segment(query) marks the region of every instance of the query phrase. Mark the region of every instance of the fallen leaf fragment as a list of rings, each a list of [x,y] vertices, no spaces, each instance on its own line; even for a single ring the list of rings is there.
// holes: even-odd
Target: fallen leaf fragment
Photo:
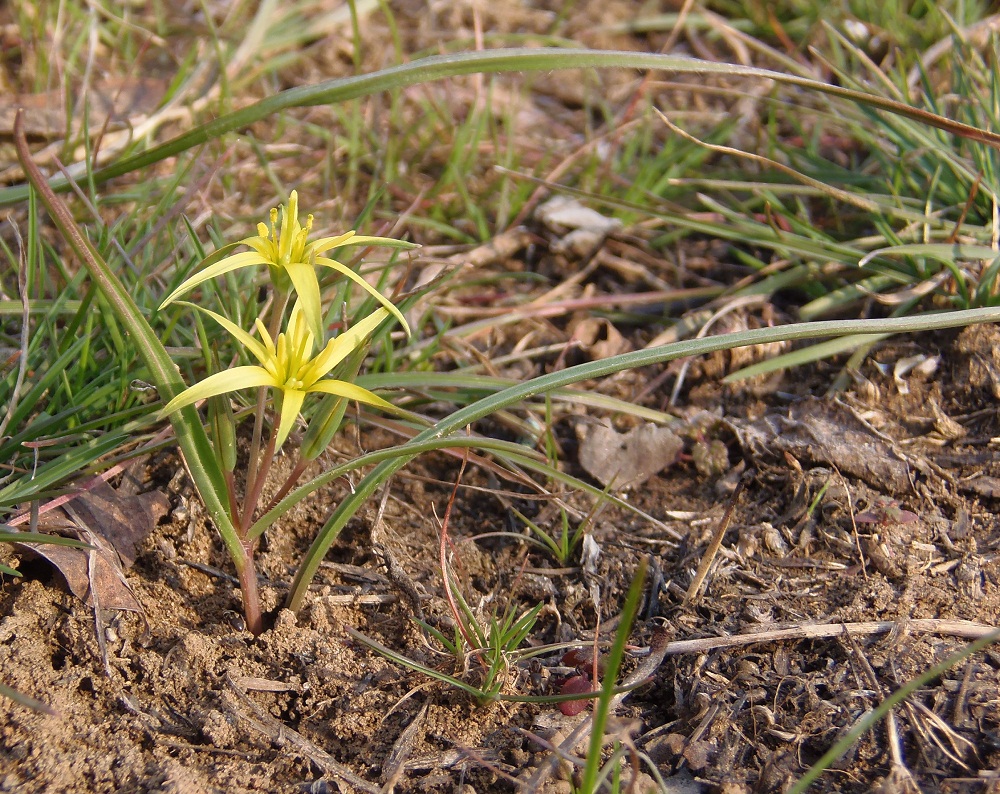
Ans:
[[[605,486],[611,485],[616,489],[633,487],[642,484],[663,469],[675,463],[684,445],[683,440],[671,430],[651,423],[646,423],[623,434],[604,424],[578,426],[578,431],[582,436],[578,457],[580,463],[584,470]]]
[[[82,549],[39,543],[17,543],[16,546],[50,562],[62,576],[70,592],[91,606],[107,609],[142,612],[142,608],[125,579],[124,569],[134,564],[138,547],[170,507],[166,494],[156,491],[141,494],[131,493],[127,477],[124,484],[118,490],[99,479],[90,482],[88,486],[63,506],[44,515],[40,528],[73,535],[94,548]]]
[[[735,420],[731,422],[745,452],[753,459],[772,459],[787,453],[799,460],[822,465],[834,466],[843,474],[860,478],[870,486],[896,494],[907,492],[910,487],[908,464],[891,446],[881,439],[846,409],[832,402],[810,399],[791,406],[786,414],[770,413],[752,422]]]
[[[15,544],[18,548],[27,550],[51,563],[62,576],[69,590],[89,606],[95,606],[94,592],[97,596],[96,602],[102,609],[123,610],[142,613],[142,608],[126,581],[116,552],[104,539],[92,533],[81,532],[81,539],[93,545],[94,549],[84,550],[47,544],[25,543]]]
[[[536,209],[535,217],[552,231],[571,230],[584,230],[605,236],[623,227],[620,220],[605,216],[593,209],[586,207],[575,199],[564,196],[556,196]]]
[[[140,494],[130,492],[126,484],[117,489],[101,481],[72,500],[73,509],[89,528],[107,540],[120,555],[125,568],[131,567],[135,562],[138,547],[158,523],[170,510],[170,501],[162,491],[152,491]]]
[[[571,341],[576,342],[582,350],[588,353],[591,360],[599,360],[630,351],[632,346],[610,321],[605,318],[585,317],[579,321],[571,323]]]

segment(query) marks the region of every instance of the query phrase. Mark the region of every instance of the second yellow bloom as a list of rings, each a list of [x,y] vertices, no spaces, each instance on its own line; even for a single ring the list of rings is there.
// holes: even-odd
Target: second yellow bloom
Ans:
[[[212,375],[173,398],[162,410],[165,415],[206,398],[246,388],[271,387],[278,391],[276,406],[280,412],[275,445],[278,450],[289,435],[307,394],[317,392],[339,396],[365,403],[394,412],[394,406],[371,392],[352,383],[326,378],[330,371],[358,347],[390,315],[386,309],[380,308],[329,342],[315,357],[316,340],[301,304],[297,302],[290,315],[286,331],[273,341],[260,319],[254,321],[262,341],[256,339],[223,316],[203,308],[196,307],[219,323],[260,362],[260,366],[240,366]]]

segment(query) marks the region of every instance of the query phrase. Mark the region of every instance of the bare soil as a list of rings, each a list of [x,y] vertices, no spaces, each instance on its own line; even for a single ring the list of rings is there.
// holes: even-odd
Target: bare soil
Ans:
[[[486,615],[498,608],[546,603],[531,642],[590,641],[599,611],[606,639],[639,559],[647,556],[655,573],[632,638],[638,666],[655,635],[670,642],[715,637],[733,641],[667,655],[649,683],[630,695],[613,724],[669,780],[681,775],[695,789],[780,791],[864,713],[892,691],[963,645],[966,624],[1000,624],[996,453],[996,328],[978,326],[951,337],[925,337],[904,343],[907,350],[942,356],[936,374],[897,381],[868,365],[866,386],[828,399],[810,397],[822,379],[796,373],[793,395],[772,382],[764,399],[694,373],[688,404],[711,409],[718,418],[703,431],[724,442],[728,463],[719,475],[700,474],[690,455],[633,491],[629,499],[672,531],[619,511],[604,511],[592,534],[601,552],[594,576],[577,566],[566,568],[516,538],[475,538],[511,527],[511,514],[486,491],[460,488],[448,528],[464,597]],[[184,487],[174,487],[172,517],[149,534],[126,578],[146,614],[123,611],[103,615],[107,670],[95,632],[95,615],[41,564],[28,565],[26,579],[3,588],[0,652],[6,684],[43,696],[59,716],[35,713],[4,701],[1,787],[10,791],[276,791],[377,789],[391,779],[396,791],[512,791],[553,754],[533,735],[554,741],[587,716],[565,717],[552,705],[482,704],[421,674],[398,667],[345,634],[350,626],[416,661],[474,681],[477,675],[422,639],[406,589],[388,575],[385,556],[372,549],[372,515],[360,516],[335,546],[302,614],[276,613],[274,626],[256,639],[241,629],[236,585],[190,563],[226,570],[224,551]],[[970,658],[919,692],[895,712],[895,752],[882,723],[824,778],[816,790],[867,792],[907,768],[924,791],[980,790],[1000,762],[1000,655],[988,652]],[[385,512],[384,545],[420,595],[424,613],[448,625],[438,558],[440,522],[459,464],[442,456],[426,458],[394,481]],[[271,534],[260,559],[265,604],[275,609],[336,488],[311,510],[287,517]],[[753,467],[703,594],[693,606],[683,606],[684,594],[745,466]],[[557,652],[533,666],[511,669],[505,693],[552,694],[570,674]],[[171,479],[177,462],[168,455],[146,467],[153,483]],[[737,645],[734,636],[791,628],[784,639]],[[900,524],[877,512],[888,499],[917,518]],[[782,429],[770,450],[750,440],[771,424]],[[849,443],[839,447],[822,434],[832,422]],[[896,483],[887,470],[865,464],[896,462],[905,477]],[[557,532],[553,511],[535,507],[537,520]],[[489,486],[486,477],[472,469],[462,484]],[[642,386],[646,376],[635,372],[617,388]],[[888,347],[874,356],[891,364],[901,351]],[[808,626],[827,625],[826,637],[808,638]],[[874,634],[854,624],[890,622]],[[544,790],[564,790],[559,770]],[[364,438],[366,448],[389,442],[376,434]],[[874,510],[884,523],[858,523]]]
[[[655,790],[654,771],[672,792],[783,791],[842,734],[892,692],[1000,621],[999,501],[1000,330],[981,326],[956,333],[893,340],[874,352],[849,389],[824,397],[841,361],[740,385],[721,385],[721,376],[774,350],[737,351],[693,362],[685,373],[676,428],[682,450],[677,460],[626,493],[647,518],[611,507],[601,512],[590,534],[600,554],[584,567],[578,554],[565,568],[523,538],[513,507],[558,534],[559,511],[472,465],[464,471],[448,526],[449,550],[463,595],[484,621],[493,613],[544,604],[529,643],[611,641],[625,593],[642,558],[651,570],[623,675],[651,670],[651,678],[622,701],[608,730],[635,758],[638,791]],[[224,552],[171,452],[140,471],[143,490],[166,494],[170,512],[141,542],[125,579],[143,611],[97,610],[69,592],[47,562],[24,561],[24,580],[6,581],[0,594],[0,681],[45,701],[57,714],[37,713],[0,698],[0,792],[413,792],[570,791],[573,772],[552,752],[590,713],[566,716],[554,705],[482,702],[386,659],[345,631],[355,629],[410,659],[475,683],[482,674],[473,659],[461,666],[415,623],[417,604],[428,622],[451,631],[439,560],[441,521],[461,464],[445,454],[426,456],[393,479],[381,524],[374,505],[352,522],[331,551],[301,613],[279,610],[298,560],[347,486],[335,485],[270,530],[258,559],[271,627],[256,638],[242,628],[239,594]],[[967,659],[914,694],[822,777],[815,791],[1000,791],[1000,653],[990,650]],[[711,241],[686,242],[684,271],[624,233],[586,260],[550,249],[554,238],[536,223],[530,256],[522,247],[493,265],[494,271],[534,271],[556,283],[591,267],[573,295],[615,295],[668,282],[688,286],[725,278],[724,250]],[[585,345],[581,314],[531,324],[532,346],[574,342],[566,351],[497,369],[520,378],[609,352],[608,345],[642,346],[662,327],[603,323]],[[491,31],[543,30],[553,16],[546,10],[507,15],[455,3],[453,17],[398,7],[407,52],[482,25]],[[578,80],[545,78],[525,114],[526,150],[542,146],[553,125],[577,123],[585,98]],[[560,651],[509,669],[503,692],[520,695],[555,694],[577,672]],[[681,369],[676,365],[621,375],[591,388],[662,408]],[[621,18],[620,2],[580,3],[569,32],[592,46],[658,48],[663,37],[586,37],[596,23]],[[605,416],[577,407],[560,415],[555,428],[565,469],[588,478],[578,454],[586,428]],[[744,485],[700,594],[687,604],[685,596],[742,479]],[[397,442],[382,430],[347,431],[325,462]],[[323,50],[301,82],[350,71],[340,51]],[[523,338],[524,327],[475,342],[487,359],[510,352]],[[730,321],[750,325],[789,319],[767,305],[733,313]],[[896,362],[915,355],[939,357],[936,367],[894,376]],[[389,34],[375,22],[364,33],[388,49]],[[512,428],[484,422],[478,432],[511,436]],[[366,50],[366,68],[380,68],[374,45]],[[638,423],[611,416],[622,433]],[[609,75],[602,94],[622,89]]]

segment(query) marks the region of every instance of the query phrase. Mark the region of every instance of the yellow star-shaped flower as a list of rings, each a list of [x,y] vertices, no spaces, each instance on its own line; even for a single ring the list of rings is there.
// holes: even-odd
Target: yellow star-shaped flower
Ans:
[[[297,191],[292,191],[287,205],[281,205],[281,223],[278,227],[278,208],[271,209],[269,227],[263,223],[258,224],[258,235],[246,238],[222,250],[227,251],[244,244],[253,250],[226,256],[218,261],[213,261],[220,252],[207,258],[208,266],[186,280],[161,303],[160,310],[198,284],[242,267],[267,265],[275,288],[286,294],[293,285],[315,339],[324,339],[319,281],[315,269],[319,265],[332,269],[353,281],[378,300],[385,309],[393,315],[409,335],[410,330],[403,316],[397,308],[359,275],[343,264],[320,254],[345,245],[375,245],[402,248],[416,248],[415,244],[381,237],[357,235],[353,230],[340,235],[308,241],[314,218],[309,214],[303,227],[299,221]]]
[[[260,362],[260,366],[240,366],[214,374],[187,389],[169,401],[162,411],[163,416],[206,398],[246,388],[271,387],[279,392],[280,414],[275,445],[277,451],[289,435],[307,394],[317,392],[343,397],[395,412],[394,406],[371,392],[354,384],[324,377],[362,343],[390,314],[382,307],[332,340],[314,357],[315,337],[310,329],[301,303],[297,301],[289,317],[287,329],[274,342],[262,322],[257,318],[255,324],[263,342],[258,341],[226,318],[214,312],[198,307],[221,325]]]

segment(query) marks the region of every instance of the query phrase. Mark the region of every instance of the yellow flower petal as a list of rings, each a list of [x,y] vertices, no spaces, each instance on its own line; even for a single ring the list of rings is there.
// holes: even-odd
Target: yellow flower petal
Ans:
[[[260,318],[256,318],[254,322],[257,330],[261,337],[268,361],[276,356],[276,350],[274,342],[271,338],[267,329]]]
[[[299,262],[289,263],[285,269],[293,284],[301,307],[315,340],[322,340],[325,336],[323,326],[321,300],[319,284],[315,270],[311,264]]]
[[[275,445],[275,450],[280,449],[294,425],[306,395],[306,391],[283,389],[281,395],[281,403],[280,416]]]
[[[375,406],[394,413],[398,411],[397,407],[364,388],[348,382],[331,379],[317,381],[308,391],[312,392],[321,392],[354,400]]]
[[[317,381],[328,373],[345,358],[362,344],[365,340],[389,315],[385,309],[378,309],[370,315],[352,326],[335,339],[329,341],[325,348],[313,359],[310,375],[316,374],[310,380]]]
[[[356,235],[347,242],[337,244],[340,245],[363,245],[387,247],[408,250],[422,247],[418,244],[411,242],[376,236]]]
[[[276,386],[275,380],[265,369],[255,366],[240,366],[212,375],[190,387],[173,398],[161,410],[161,417],[206,398],[246,388],[252,388],[264,386]]]
[[[312,358],[316,338],[311,329],[301,300],[297,300],[293,308],[287,322],[285,334],[281,335],[285,338],[286,347],[285,354],[288,359],[288,368],[297,370],[304,364]]]
[[[297,191],[293,190],[290,194],[288,204],[283,208],[281,225],[278,243],[279,264],[284,267],[288,264],[288,259],[294,238],[299,229],[298,214],[298,202]]]
[[[341,263],[326,257],[316,257],[315,263],[335,270],[353,281],[363,288],[395,317],[407,334],[407,337],[411,335],[409,327],[400,310],[359,275]]]
[[[256,236],[243,239],[238,243],[251,247],[262,259],[264,263],[270,265],[277,262],[278,256],[278,251],[273,241],[265,237]]]
[[[307,250],[310,254],[320,254],[328,250],[346,245],[353,244],[357,234],[352,230],[339,235],[319,238],[308,245]]]
[[[250,252],[244,252],[227,257],[197,273],[186,280],[180,285],[159,305],[160,311],[175,300],[180,295],[203,282],[240,268],[254,265],[267,264],[267,260],[255,251]]]

